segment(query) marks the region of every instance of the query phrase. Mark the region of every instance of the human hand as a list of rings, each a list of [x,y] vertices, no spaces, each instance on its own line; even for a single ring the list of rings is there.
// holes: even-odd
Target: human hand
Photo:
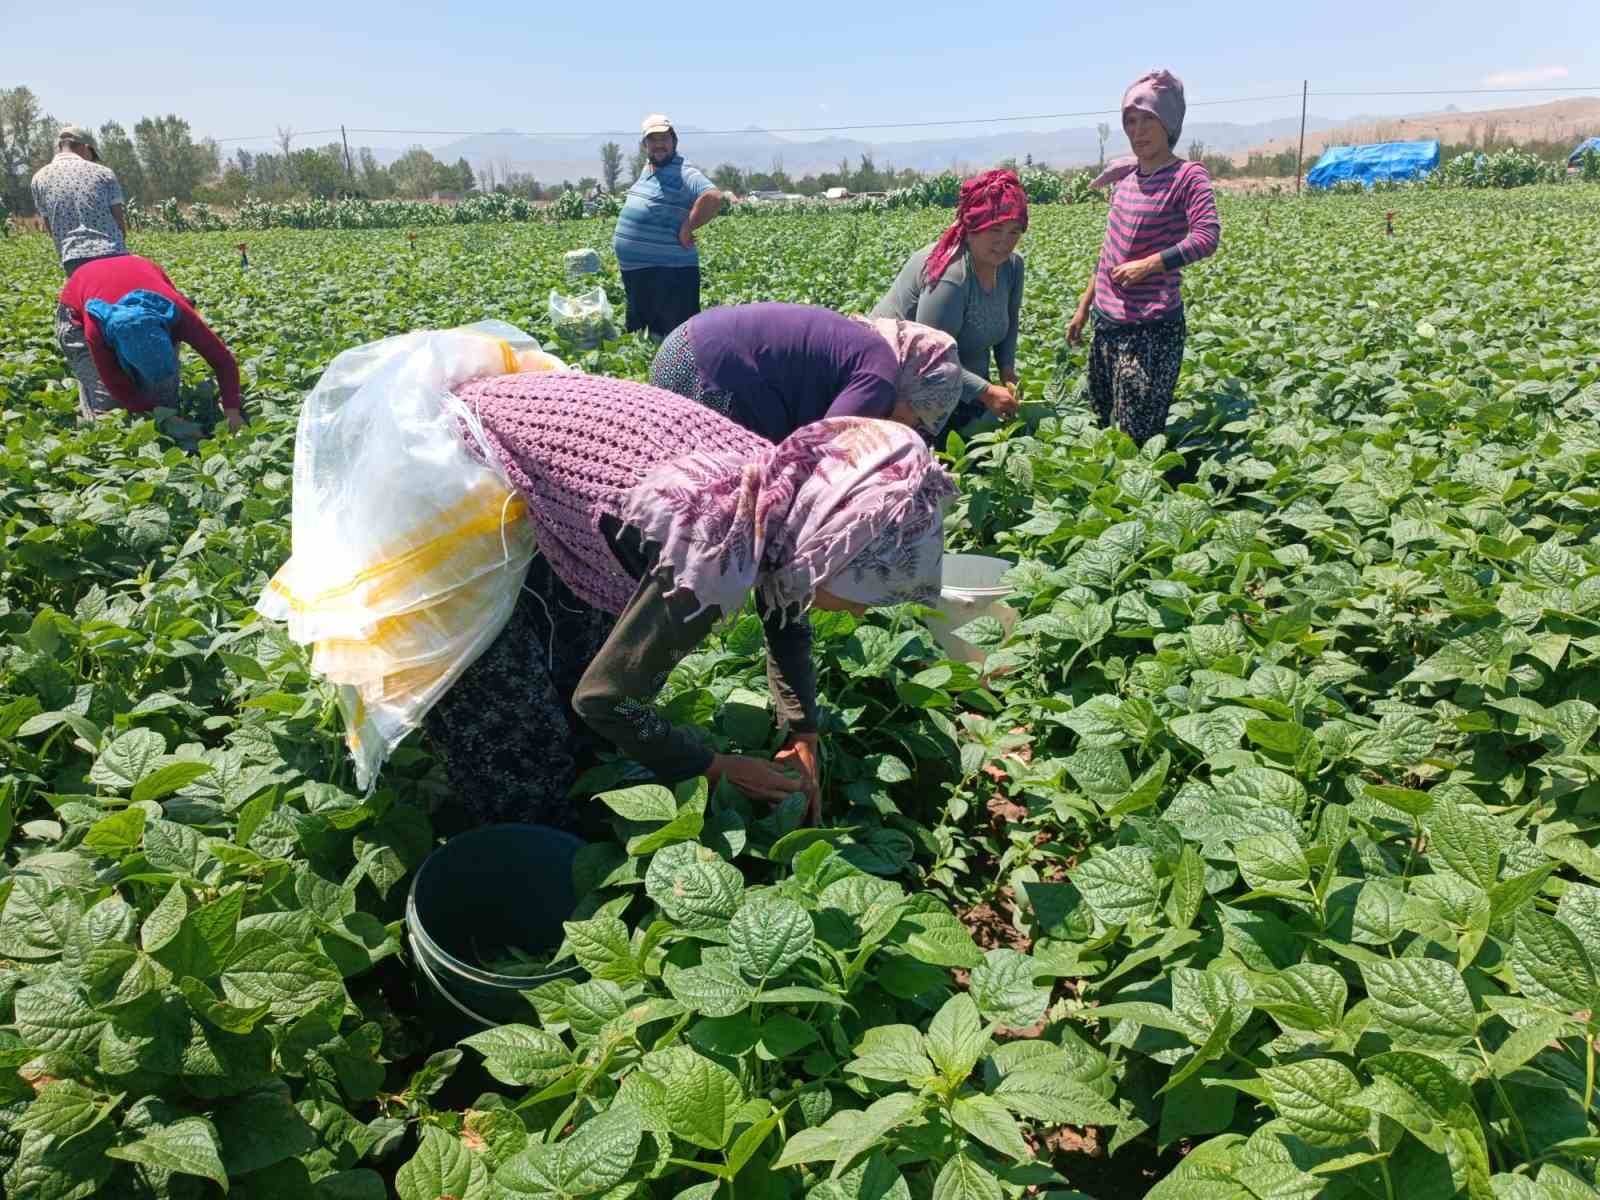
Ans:
[[[225,413],[227,426],[230,433],[237,434],[244,425],[244,421],[241,409],[226,409]]]
[[[1010,388],[990,384],[980,396],[980,398],[985,407],[999,419],[1008,420],[1016,416],[1019,408],[1019,402]]]
[[[818,739],[815,733],[791,735],[775,757],[775,763],[799,772],[801,779],[801,789],[807,798],[802,820],[803,825],[816,825],[820,818],[820,777],[818,765]]]
[[[779,768],[771,762],[750,756],[717,754],[704,774],[712,788],[724,780],[751,798],[765,800],[773,804],[779,803],[801,788],[801,782],[789,771]]]
[[[1066,332],[1067,341],[1069,345],[1077,345],[1081,340],[1083,331],[1088,319],[1088,309],[1080,307],[1074,314],[1068,324]]]
[[[1156,272],[1163,269],[1162,261],[1159,255],[1153,255],[1119,264],[1110,270],[1111,279],[1119,286],[1129,287],[1137,284]]]
[[[687,219],[680,227],[678,238],[681,246],[686,249],[693,249],[695,246],[695,238],[693,230]]]

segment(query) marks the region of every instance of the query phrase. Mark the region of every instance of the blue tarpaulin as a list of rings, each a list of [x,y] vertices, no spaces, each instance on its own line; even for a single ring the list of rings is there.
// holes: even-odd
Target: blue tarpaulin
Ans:
[[[1432,171],[1439,166],[1439,143],[1435,140],[1414,142],[1394,142],[1354,146],[1328,147],[1307,175],[1307,185],[1317,188],[1328,188],[1343,180],[1356,180],[1368,186],[1379,180],[1407,180]]]
[[[1568,165],[1576,167],[1580,165],[1585,151],[1591,149],[1600,155],[1600,137],[1590,137],[1583,142],[1573,151],[1568,160]]]

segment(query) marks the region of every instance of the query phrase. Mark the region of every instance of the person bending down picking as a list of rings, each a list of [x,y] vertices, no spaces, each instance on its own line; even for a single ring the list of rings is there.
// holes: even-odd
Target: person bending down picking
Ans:
[[[774,804],[800,789],[807,796],[806,821],[819,815],[815,686],[807,611],[811,606],[860,612],[871,605],[934,600],[941,580],[943,508],[956,489],[915,431],[890,421],[845,417],[815,421],[774,446],[710,409],[649,385],[559,371],[485,378],[455,388],[526,503],[540,548],[507,626],[424,718],[424,728],[458,796],[485,821],[528,820],[571,828],[579,822],[567,796],[577,775],[570,712],[667,783],[702,775]],[[714,753],[690,729],[672,726],[652,703],[673,667],[703,641],[719,618],[738,611],[752,593],[763,622],[775,709],[790,731],[776,761]]]
[[[239,369],[233,355],[156,263],[137,255],[123,254],[89,260],[76,268],[58,297],[58,342],[79,384],[81,416],[89,420],[119,406],[136,414],[176,405],[179,388],[178,342],[187,343],[200,353],[214,371],[229,430],[236,432],[242,427]]]
[[[900,271],[892,287],[871,312],[874,318],[902,318],[940,329],[956,338],[965,372],[961,402],[947,423],[956,430],[983,416],[985,408],[1003,421],[1018,414],[1016,357],[1024,282],[1024,258],[1015,249],[1028,224],[1028,200],[1017,176],[1011,171],[993,170],[963,182],[955,219],[934,244],[913,254]],[[991,358],[999,369],[1001,385],[991,384],[989,376]]]
[[[960,396],[964,378],[955,340],[948,334],[911,321],[846,317],[823,307],[786,303],[758,303],[716,307],[685,322],[666,337],[652,364],[650,382],[713,409],[772,442],[779,442],[805,425],[825,417],[854,416],[893,419],[933,438],[943,427]]]
[[[1110,186],[1110,210],[1100,259],[1066,331],[1069,343],[1077,344],[1092,313],[1094,334],[1089,353],[1089,395],[1101,427],[1117,427],[1140,445],[1164,430],[1182,364],[1186,330],[1181,289],[1181,268],[1215,253],[1221,233],[1210,178],[1202,163],[1180,159],[1175,152],[1186,109],[1182,83],[1168,71],[1157,69],[1131,84],[1122,100],[1122,122],[1135,156],[1114,161],[1094,182],[1094,186]]]

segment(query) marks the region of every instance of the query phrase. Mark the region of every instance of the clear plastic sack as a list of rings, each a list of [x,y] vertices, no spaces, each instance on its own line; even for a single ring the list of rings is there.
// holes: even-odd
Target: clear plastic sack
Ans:
[[[564,269],[567,282],[572,284],[586,275],[598,274],[602,270],[600,256],[594,249],[581,249],[567,252],[564,256]]]
[[[285,623],[292,640],[312,647],[312,670],[335,684],[360,787],[369,788],[393,749],[496,636],[509,618],[536,545],[524,502],[489,448],[477,419],[450,391],[473,377],[566,368],[525,333],[500,321],[486,321],[467,328],[400,335],[345,351],[335,358],[303,404],[297,432],[292,507],[292,554],[257,601],[261,615]]]
[[[580,349],[596,349],[603,341],[613,340],[618,336],[615,321],[615,313],[603,287],[598,286],[588,292],[572,295],[564,295],[554,290],[550,293],[548,309],[549,317],[557,335],[566,343]]]

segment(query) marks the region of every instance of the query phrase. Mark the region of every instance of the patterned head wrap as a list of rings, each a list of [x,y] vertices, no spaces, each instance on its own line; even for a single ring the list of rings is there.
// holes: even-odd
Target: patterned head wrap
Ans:
[[[938,281],[964,246],[967,236],[1012,220],[1019,221],[1025,231],[1028,224],[1028,204],[1025,192],[1016,174],[1011,170],[994,169],[967,180],[961,185],[955,221],[944,231],[930,252],[925,266],[925,285],[930,287]]]
[[[725,613],[737,610],[753,589],[770,608],[792,616],[810,605],[818,587],[867,605],[934,600],[938,595],[942,567],[944,507],[956,488],[914,430],[892,422],[853,417],[825,419],[805,426],[752,462],[726,453],[692,453],[660,465],[625,495],[618,517],[660,548],[660,563],[672,575],[672,592],[691,591],[702,609],[713,606]]]
[[[939,433],[960,399],[962,383],[962,369],[956,340],[944,331],[914,322],[891,318],[872,318],[853,316],[854,320],[873,329],[886,340],[894,352],[898,365],[895,381],[896,400],[903,402],[911,409],[916,427],[931,437]]]
[[[1168,70],[1158,68],[1142,76],[1127,88],[1122,101],[1121,109],[1124,117],[1130,109],[1144,111],[1156,117],[1167,133],[1169,146],[1175,149],[1181,134],[1186,111],[1186,101],[1182,82]],[[1118,181],[1137,169],[1137,157],[1129,156],[1112,160],[1090,186],[1099,188]]]

